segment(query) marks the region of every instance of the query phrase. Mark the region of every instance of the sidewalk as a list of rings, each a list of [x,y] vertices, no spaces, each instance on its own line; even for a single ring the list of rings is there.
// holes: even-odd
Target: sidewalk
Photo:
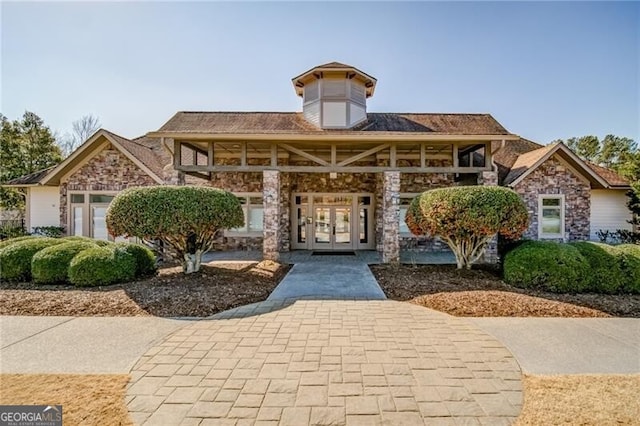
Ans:
[[[493,336],[510,350],[518,361],[524,373],[537,374],[619,374],[640,373],[640,319],[628,318],[468,318],[471,323]]]
[[[152,317],[49,317],[27,316],[0,316],[0,373],[80,373],[84,374],[105,373],[114,373],[127,374],[138,359],[155,343],[179,328],[194,322],[186,320],[177,320]]]

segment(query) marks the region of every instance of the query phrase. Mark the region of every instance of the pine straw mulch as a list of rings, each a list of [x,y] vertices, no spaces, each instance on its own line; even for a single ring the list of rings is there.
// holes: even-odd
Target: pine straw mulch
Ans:
[[[520,317],[640,317],[640,295],[565,294],[559,294],[535,290],[517,288],[504,283],[495,270],[487,269],[458,270],[452,265],[402,265],[398,266],[382,265],[372,265],[371,269],[388,298],[403,301],[407,301],[456,316],[495,317],[503,316]]]
[[[265,300],[286,273],[290,267],[275,262],[264,261],[259,263],[255,262],[233,262],[202,265],[200,272],[187,275],[183,274],[181,267],[167,267],[160,269],[156,276],[134,282],[118,285],[90,288],[79,288],[67,285],[38,285],[31,282],[25,283],[0,283],[0,315],[86,316],[144,316],[151,315],[163,317],[205,317],[232,308]]]

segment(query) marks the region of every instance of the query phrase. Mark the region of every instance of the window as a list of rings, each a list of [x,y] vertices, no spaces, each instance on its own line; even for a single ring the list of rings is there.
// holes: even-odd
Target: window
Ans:
[[[102,240],[113,240],[108,234],[105,218],[108,206],[115,196],[113,193],[108,194],[102,193],[73,193],[69,194],[70,210],[69,226],[70,225],[69,235],[84,236]],[[120,238],[117,240],[124,240]]]
[[[406,224],[405,219],[408,209],[415,195],[404,194],[400,194],[399,213],[400,211],[399,218],[399,234],[411,234],[411,232]]]
[[[549,238],[564,238],[564,195],[539,195],[539,215],[538,234],[540,239]]]
[[[236,194],[236,196],[242,205],[242,207],[244,214],[245,224],[243,227],[231,229],[227,232],[234,234],[241,234],[262,233],[263,229],[263,200],[261,194]]]

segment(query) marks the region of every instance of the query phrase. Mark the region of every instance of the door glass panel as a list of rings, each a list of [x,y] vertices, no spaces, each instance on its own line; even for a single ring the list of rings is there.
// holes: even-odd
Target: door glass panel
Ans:
[[[561,234],[561,215],[559,209],[543,209],[542,228],[542,232],[546,234]]]
[[[331,243],[331,230],[330,207],[319,207],[315,209],[315,243]]]
[[[306,225],[307,207],[301,207],[297,209],[297,243],[306,243]]]
[[[73,212],[73,235],[78,236],[82,236],[83,234],[83,207],[79,206],[81,207],[74,207]]]
[[[351,213],[351,208],[343,207],[335,207],[335,243],[340,244],[350,243],[351,239],[351,223],[350,219]]]
[[[90,203],[109,203],[113,200],[114,196],[97,194],[91,194],[90,197]]]
[[[103,240],[108,240],[108,235],[105,218],[107,207],[92,207],[93,225],[93,238]]]
[[[365,208],[360,208],[359,217],[360,215],[359,226],[359,241],[364,244],[368,243],[368,217],[369,209]]]
[[[249,217],[249,232],[257,232],[263,230],[263,207],[261,206],[251,205],[249,212],[250,212]]]

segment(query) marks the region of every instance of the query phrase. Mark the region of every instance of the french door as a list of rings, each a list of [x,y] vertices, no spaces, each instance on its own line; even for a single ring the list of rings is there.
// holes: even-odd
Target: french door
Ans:
[[[314,206],[313,241],[313,249],[320,250],[324,249],[328,250],[353,249],[352,228],[352,206]]]

